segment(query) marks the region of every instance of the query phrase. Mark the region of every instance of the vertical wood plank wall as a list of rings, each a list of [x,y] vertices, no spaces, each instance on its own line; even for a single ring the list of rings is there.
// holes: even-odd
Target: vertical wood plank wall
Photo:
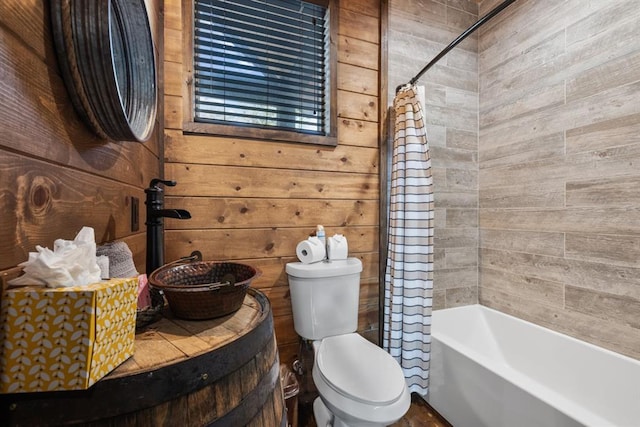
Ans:
[[[364,265],[361,288],[359,332],[377,342],[378,326],[378,229],[379,183],[378,168],[380,6],[377,0],[340,0],[338,39],[338,146],[334,148],[302,144],[187,134],[182,133],[184,97],[188,92],[183,50],[184,45],[183,14],[189,13],[179,0],[166,0],[165,5],[165,177],[177,181],[177,186],[167,190],[166,203],[168,207],[188,209],[193,216],[189,221],[169,220],[165,222],[166,261],[187,255],[193,250],[200,250],[206,260],[230,260],[249,263],[260,268],[263,275],[252,284],[267,294],[272,302],[277,338],[282,362],[291,363],[298,349],[298,338],[294,330],[285,264],[295,260],[295,245],[315,231],[317,223],[324,225],[327,235],[342,233],[348,238],[350,255],[360,258]]]
[[[435,65],[419,80],[418,85],[425,86],[426,98],[425,119],[432,163],[435,205],[435,232],[434,297],[433,304],[435,309],[477,303],[478,257],[478,175],[477,154],[478,106],[478,74],[477,35],[472,35]],[[431,0],[419,2],[404,0],[389,0],[388,54],[389,71],[388,96],[391,105],[397,86],[408,82],[437,54],[478,18],[478,4],[474,1]]]
[[[640,358],[640,169],[640,11],[636,1],[609,1],[587,2],[571,0],[563,2],[543,1],[518,1],[480,30],[480,134],[479,138],[480,198],[480,300],[483,304],[636,358]],[[498,1],[483,1],[480,14],[488,12]]]
[[[131,232],[130,197],[139,197],[144,212],[144,189],[150,180],[160,173],[158,154],[161,150],[162,127],[160,114],[156,123],[156,131],[149,141],[143,144],[131,142],[105,141],[93,135],[75,113],[64,85],[55,54],[50,20],[49,1],[26,2],[19,0],[2,0],[0,6],[0,270],[10,269],[27,259],[29,251],[34,251],[36,245],[51,247],[56,238],[72,239],[83,226],[94,227],[98,243],[118,239],[126,241],[132,249],[138,270],[143,271],[145,252],[144,217],[139,232]],[[147,5],[152,23],[157,54],[162,55],[162,39],[160,15],[161,1],[147,0]]]

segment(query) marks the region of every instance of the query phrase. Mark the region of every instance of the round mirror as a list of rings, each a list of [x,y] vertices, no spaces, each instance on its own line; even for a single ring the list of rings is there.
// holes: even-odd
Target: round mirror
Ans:
[[[74,107],[90,128],[101,137],[121,141],[146,141],[153,131],[157,112],[157,77],[152,36],[144,0],[52,0],[51,5],[54,40],[62,75]]]

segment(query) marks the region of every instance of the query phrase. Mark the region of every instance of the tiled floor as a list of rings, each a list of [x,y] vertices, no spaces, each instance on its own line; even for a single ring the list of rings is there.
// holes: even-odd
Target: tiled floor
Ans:
[[[412,403],[410,408],[406,415],[399,421],[391,427],[452,427],[447,421],[442,418],[419,396],[414,394],[412,397]],[[299,420],[299,427],[317,427],[313,417],[311,406],[310,404],[301,404],[299,410],[300,417]]]

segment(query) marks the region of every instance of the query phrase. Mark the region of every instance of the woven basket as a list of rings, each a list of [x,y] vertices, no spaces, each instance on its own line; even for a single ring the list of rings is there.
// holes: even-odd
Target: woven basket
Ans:
[[[226,262],[199,261],[181,265],[175,265],[169,264],[154,271],[149,277],[149,283],[151,287],[162,291],[173,314],[177,317],[190,320],[202,320],[225,316],[238,310],[242,304],[251,281],[260,275],[260,270],[245,264]]]

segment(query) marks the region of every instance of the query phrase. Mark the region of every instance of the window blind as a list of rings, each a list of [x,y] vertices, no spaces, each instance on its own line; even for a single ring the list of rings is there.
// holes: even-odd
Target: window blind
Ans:
[[[328,101],[326,84],[328,80],[328,9],[319,5],[298,0],[195,0],[194,37],[195,120],[201,122],[219,123],[281,129],[323,135],[328,127],[326,110]]]

